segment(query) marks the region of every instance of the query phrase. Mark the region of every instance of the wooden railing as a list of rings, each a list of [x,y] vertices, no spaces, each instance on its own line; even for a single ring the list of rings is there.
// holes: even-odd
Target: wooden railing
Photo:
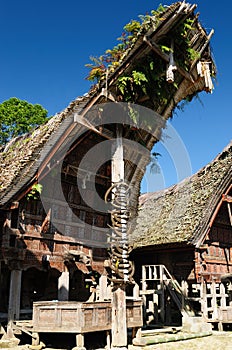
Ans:
[[[164,265],[142,265],[142,290],[140,293],[143,297],[145,309],[148,316],[148,322],[153,321],[160,321],[164,323],[168,312],[165,297],[165,292],[168,291],[171,297],[177,306],[182,315],[189,316],[194,316],[195,314],[190,304],[184,291],[176,279],[172,276]]]
[[[172,276],[164,265],[144,265],[142,268],[142,278],[141,282],[142,288],[140,292],[143,298],[144,303],[145,315],[147,318],[147,323],[154,322],[159,322],[164,323],[168,315],[166,295],[167,290],[175,303],[182,314],[187,316],[202,315],[207,322],[220,322],[221,314],[221,310],[232,307],[232,298],[228,295],[225,284],[213,281],[209,283],[204,282],[190,285],[185,288]],[[199,310],[194,310],[193,305],[199,304]]]

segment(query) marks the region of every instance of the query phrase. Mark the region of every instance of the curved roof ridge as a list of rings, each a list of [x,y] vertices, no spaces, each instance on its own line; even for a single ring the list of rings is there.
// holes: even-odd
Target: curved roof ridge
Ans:
[[[57,131],[65,129],[70,122],[68,120],[74,107],[82,109],[83,105],[89,98],[89,94],[86,94],[73,101],[61,112],[56,114],[44,123],[28,133],[20,136],[10,141],[0,153],[0,204],[6,203],[11,197],[14,194],[33,177],[39,166],[42,160],[51,149],[53,147],[61,133]]]
[[[178,191],[179,188],[183,186],[188,182],[195,177],[199,175],[203,172],[207,171],[209,167],[211,167],[213,163],[218,161],[225,156],[225,154],[232,150],[232,139],[227,146],[214,158],[208,163],[199,169],[198,171],[191,175],[185,178],[179,182],[175,184],[173,184],[165,188],[161,189],[157,191],[144,193],[140,195],[139,201],[139,205],[144,205],[144,203],[148,200],[153,200],[163,196],[167,193],[169,192]]]

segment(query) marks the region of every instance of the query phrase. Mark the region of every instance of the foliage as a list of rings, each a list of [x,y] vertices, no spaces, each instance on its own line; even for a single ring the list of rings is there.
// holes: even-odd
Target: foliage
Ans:
[[[27,200],[32,200],[30,199],[37,200],[38,200],[42,192],[43,186],[41,184],[37,183],[32,186],[31,190],[27,195]]]
[[[119,64],[125,53],[133,44],[136,40],[137,36],[141,30],[150,28],[151,24],[156,28],[162,19],[162,14],[165,10],[165,8],[161,3],[156,10],[152,10],[151,14],[141,15],[137,16],[140,18],[137,20],[132,20],[127,24],[123,27],[123,32],[119,38],[118,37],[119,44],[115,46],[111,49],[106,50],[102,56],[98,57],[91,56],[90,59],[93,63],[86,64],[86,67],[90,68],[90,72],[86,79],[96,83],[100,81],[103,77],[104,78],[107,70],[114,70]]]
[[[122,59],[129,48],[132,47],[137,38],[138,34],[144,30],[148,30],[152,25],[156,28],[163,19],[161,14],[165,11],[165,7],[160,4],[157,10],[152,10],[151,14],[141,15],[139,16],[139,20],[132,20],[124,26],[122,35],[118,38],[119,44],[110,49],[106,50],[104,54],[99,57],[90,57],[92,63],[86,64],[90,71],[87,79],[96,83],[104,79],[107,71],[112,71],[118,66],[119,66]],[[189,31],[194,30],[194,20],[188,18],[175,29],[171,35],[175,40],[176,47],[181,48],[180,52],[183,58],[177,57],[177,61],[181,61],[180,65],[186,69],[189,63],[200,56],[191,48],[188,36],[189,35]],[[144,84],[137,84],[136,79],[133,77],[119,80],[118,85],[120,91],[122,92],[122,88],[126,92],[126,86],[134,83],[138,86],[144,86]],[[163,42],[159,44],[162,51],[168,54],[173,50],[170,47],[170,38],[165,42],[165,37]],[[137,73],[142,72],[140,69],[136,69]],[[154,62],[150,62],[151,66]],[[138,81],[141,81],[140,77]]]
[[[117,87],[124,101],[128,102],[139,103],[146,96],[150,107],[156,110],[162,111],[170,100],[171,96],[173,96],[178,87],[181,82],[181,76],[176,75],[174,84],[167,84],[166,77],[166,73],[167,67],[165,62],[159,57],[153,54],[148,54],[136,61],[132,71],[120,76],[117,81]],[[189,31],[194,29],[194,20],[188,18],[184,21],[180,22],[178,26],[174,28],[170,31],[169,36],[163,37],[158,44],[163,53],[169,54],[173,52],[175,63],[182,67],[188,72],[193,61],[200,58],[198,53],[191,47],[191,43],[189,37]],[[136,78],[135,80],[134,72],[136,72]],[[162,20],[161,16],[159,19]]]
[[[122,35],[118,38],[119,44],[113,47],[113,49],[109,49],[105,51],[104,55],[99,57],[95,57],[91,56],[90,59],[92,63],[86,65],[86,67],[90,68],[90,72],[87,78],[87,80],[98,82],[109,67],[114,68],[118,66],[119,62],[122,57],[124,53],[131,45],[135,40],[136,35],[140,31],[141,27],[141,23],[136,20],[132,20],[124,26]]]
[[[120,75],[117,79],[115,86],[117,90],[118,100],[133,103],[140,103],[161,113],[166,108],[167,104],[175,93],[179,86],[183,78],[180,74],[175,74],[175,81],[171,84],[166,81],[167,64],[162,58],[152,52],[142,57],[138,58],[131,63],[129,68],[124,71],[126,73]],[[108,74],[113,71],[122,63],[124,57],[133,46],[140,34],[142,35],[152,28],[155,30],[164,19],[162,14],[167,10],[161,4],[157,10],[152,10],[150,14],[140,15],[138,21],[132,20],[125,26],[122,35],[118,38],[119,44],[108,50],[99,58],[91,57],[92,63],[85,65],[90,68],[89,76],[86,78],[98,84],[106,79]],[[196,29],[195,26],[196,17],[191,17],[179,21],[177,26],[171,27],[167,35],[164,35],[158,39],[156,43],[164,54],[169,55],[173,54],[174,64],[182,68],[186,71],[189,72],[193,62],[200,58],[200,54],[193,49],[191,40]],[[130,112],[130,117],[136,125],[137,116]]]
[[[145,83],[148,82],[148,81],[144,73],[143,72],[139,72],[135,70],[133,70],[130,76],[122,76],[118,79],[118,83],[117,84],[121,94],[125,96],[125,101],[129,101],[134,92],[137,93],[134,91],[134,86],[140,86],[142,91],[145,93],[146,93],[146,88]]]
[[[161,107],[166,104],[168,100],[170,95],[175,91],[178,86],[178,82],[176,82],[176,85],[166,83],[166,63],[162,59],[157,56],[151,55],[147,55],[137,62],[133,71],[127,74],[122,75],[118,78],[117,85],[120,93],[123,97],[123,100],[127,102],[139,103],[144,96],[148,96],[151,104],[152,101],[157,104],[150,107]]]
[[[181,22],[179,26],[173,31],[172,36],[172,37],[175,38],[174,42],[174,46],[179,50],[176,50],[175,61],[178,65],[182,67],[186,70],[188,71],[193,61],[200,58],[200,54],[194,50],[191,46],[191,42],[189,36],[190,32],[195,30],[194,25],[194,19],[187,18],[185,21]]]
[[[168,53],[172,52],[172,49],[164,45],[161,45],[160,47],[163,52]]]
[[[47,119],[47,111],[41,105],[37,104],[34,105],[23,100],[14,97],[0,104],[0,122],[1,126],[0,135],[0,144],[4,145],[12,138],[23,134],[28,132],[39,125],[43,124]]]
[[[105,72],[105,66],[103,62],[103,56],[100,56],[99,58],[92,56],[90,58],[93,63],[89,64],[86,64],[86,68],[87,67],[91,69],[89,75],[87,79],[91,81],[100,80],[101,77],[103,73],[104,70]]]

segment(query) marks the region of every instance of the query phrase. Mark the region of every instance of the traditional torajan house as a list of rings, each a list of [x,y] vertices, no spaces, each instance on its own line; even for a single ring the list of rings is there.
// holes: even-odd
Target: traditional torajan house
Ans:
[[[29,135],[22,136],[10,142],[1,153],[0,222],[0,315],[2,319],[14,320],[26,318],[31,310],[33,302],[40,300],[87,300],[90,295],[88,286],[90,281],[97,283],[99,275],[105,274],[103,262],[106,258],[106,232],[111,231],[108,227],[109,217],[107,210],[100,210],[105,194],[112,184],[122,180],[126,181],[131,189],[130,201],[127,206],[132,218],[136,215],[140,183],[149,160],[149,155],[143,156],[135,148],[130,149],[124,162],[125,174],[117,172],[117,167],[122,169],[123,155],[109,157],[107,146],[101,154],[103,161],[97,168],[92,170],[91,165],[99,155],[94,153],[82,169],[82,160],[89,151],[106,140],[126,138],[144,146],[150,151],[155,142],[159,140],[161,129],[179,102],[186,99],[190,100],[201,91],[212,92],[213,87],[211,77],[215,75],[215,67],[211,54],[209,44],[213,31],[208,34],[200,24],[198,17],[194,12],[197,6],[182,2],[178,2],[168,7],[161,8],[144,17],[142,23],[132,21],[128,28],[128,37],[123,39],[123,43],[109,52],[99,66],[92,67],[90,78],[98,77],[98,83],[84,96],[76,99],[63,111],[35,130]],[[108,265],[114,272],[115,281],[127,281],[132,275],[130,263],[125,264],[125,253],[128,257],[128,245],[124,245],[123,254],[115,255],[116,242],[111,243],[112,254]],[[138,118],[142,115],[138,106],[146,108],[146,118],[139,122]],[[122,109],[116,111],[114,119],[109,118],[116,105]],[[129,102],[126,108],[118,102]]]
[[[141,279],[142,265],[152,265],[153,272],[163,265],[178,282],[184,286],[190,300],[200,304],[198,306],[206,318],[212,322],[220,322],[220,308],[227,308],[231,313],[231,284],[228,284],[232,276],[232,217],[231,213],[232,191],[232,141],[228,146],[211,162],[195,174],[174,186],[158,192],[145,194],[140,197],[140,208],[135,233],[135,247],[133,254],[136,264],[136,271],[140,273]],[[145,283],[149,272],[149,267],[144,268],[143,282]],[[155,281],[147,281],[148,289],[155,286]],[[231,316],[227,321],[232,321]],[[163,321],[165,321],[163,313]]]

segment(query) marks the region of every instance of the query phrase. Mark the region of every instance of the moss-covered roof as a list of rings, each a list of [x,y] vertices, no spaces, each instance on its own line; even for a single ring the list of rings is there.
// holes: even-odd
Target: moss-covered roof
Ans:
[[[164,190],[158,192],[145,194],[140,197],[140,206],[137,221],[137,225],[133,236],[134,246],[138,247],[179,243],[196,244],[200,238],[205,233],[212,215],[222,195],[228,188],[232,181],[232,141],[228,146],[211,162],[196,173],[178,184]]]
[[[31,133],[16,138],[10,141],[10,142],[0,154],[0,204],[4,204],[25,186],[32,181],[36,174],[40,165],[54,146],[58,140],[73,121],[73,116],[69,114],[70,106],[62,112],[49,119],[45,124],[37,128]],[[85,96],[75,100],[75,106],[81,109],[85,103],[89,98],[89,96]]]

